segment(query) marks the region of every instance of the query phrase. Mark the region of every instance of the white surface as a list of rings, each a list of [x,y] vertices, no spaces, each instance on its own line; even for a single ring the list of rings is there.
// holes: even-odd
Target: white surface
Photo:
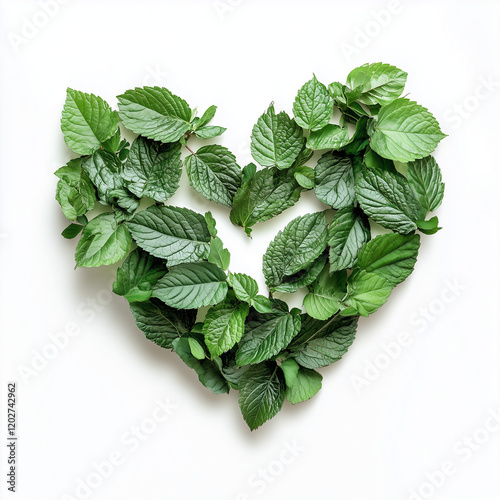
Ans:
[[[42,2],[0,0],[2,77],[0,93],[1,333],[1,498],[11,498],[5,484],[5,404],[7,380],[18,380],[19,468],[17,500],[54,500],[84,497],[75,493],[79,478],[92,481],[91,499],[272,500],[410,500],[410,490],[421,488],[421,497],[439,500],[494,500],[500,498],[500,433],[496,427],[485,434],[480,430],[491,411],[499,412],[499,182],[498,149],[499,83],[488,90],[481,81],[500,82],[499,34],[500,4],[480,1],[388,2],[309,1],[257,2],[248,0],[143,2],[73,1],[59,4],[50,19],[43,15]],[[239,414],[236,395],[213,396],[174,355],[145,340],[133,323],[125,300],[109,295],[111,270],[73,270],[74,243],[58,236],[66,223],[54,198],[56,180],[52,172],[73,156],[65,146],[58,125],[67,86],[101,95],[116,107],[116,95],[129,88],[149,84],[165,85],[202,111],[212,103],[219,106],[215,123],[229,127],[219,142],[233,150],[242,165],[249,159],[249,136],[253,123],[271,101],[290,112],[295,92],[314,72],[322,82],[344,81],[349,70],[367,61],[390,62],[409,72],[407,92],[436,115],[447,135],[436,154],[446,182],[445,204],[437,211],[444,230],[424,239],[415,273],[393,293],[387,305],[374,316],[361,321],[357,340],[342,362],[323,370],[324,387],[312,401],[296,407],[286,404],[278,416],[251,434]],[[221,236],[232,252],[232,269],[260,276],[260,257],[273,234],[295,216],[317,207],[310,196],[274,221],[257,227],[252,242],[227,222],[228,211],[205,203],[186,187],[171,201],[203,210],[209,208],[217,215]],[[75,323],[81,331],[34,375],[25,377],[18,371],[52,343],[51,337]],[[353,377],[363,377],[369,363],[383,363],[384,344],[395,340],[404,331],[412,341],[358,392]],[[95,475],[93,463],[106,461],[113,452],[121,453],[122,461],[104,481]],[[154,425],[158,398],[168,398],[178,407],[166,421]],[[16,49],[11,42],[34,19],[44,25]],[[153,432],[137,446],[128,433],[138,424]],[[426,476],[444,467],[452,470],[448,476],[436,475],[440,487],[425,486]],[[466,106],[468,119],[457,119],[456,105]],[[375,20],[377,12],[391,8],[398,13]],[[481,444],[459,442],[473,433]],[[423,307],[435,311],[431,320],[423,319]],[[282,451],[294,443],[301,449],[295,454]],[[457,282],[463,289],[450,291],[448,282]],[[348,56],[346,44],[358,51]],[[371,34],[363,43],[360,31]],[[256,479],[262,469],[268,479]],[[480,101],[472,98],[479,87]]]

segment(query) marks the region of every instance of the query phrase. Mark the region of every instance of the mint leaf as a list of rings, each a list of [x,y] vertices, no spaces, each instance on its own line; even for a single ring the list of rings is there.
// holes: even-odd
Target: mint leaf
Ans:
[[[273,309],[273,305],[272,301],[268,298],[262,295],[257,295],[251,300],[251,304],[255,309],[257,312],[262,313],[268,313],[272,311]]]
[[[281,368],[284,374],[286,386],[286,398],[290,403],[295,404],[305,401],[311,398],[321,389],[323,377],[317,372],[313,370],[305,368],[299,366],[293,358],[289,358],[281,364]]]
[[[215,304],[221,302],[225,298],[228,288],[224,271],[214,264],[207,262],[198,262],[200,263],[180,264],[171,268],[167,274],[157,282],[157,284],[152,288],[154,297],[158,298],[168,305],[175,308],[182,309],[194,309]]]
[[[354,176],[351,158],[338,153],[332,153],[330,152],[323,155],[319,160],[315,170],[315,193],[318,199],[324,203],[331,206],[336,209],[344,208],[353,204],[355,198],[354,187]]]
[[[176,143],[165,145],[139,136],[132,144],[129,155],[123,170],[123,179],[128,180],[127,188],[138,197],[148,196],[158,202],[166,202],[175,192],[179,186],[179,182],[182,171],[180,144]]]
[[[426,235],[430,235],[434,234],[442,228],[437,226],[439,225],[438,217],[432,217],[432,218],[426,221],[417,221],[417,225],[420,231]]]
[[[370,229],[368,220],[361,210],[351,207],[347,207],[338,211],[335,215],[328,228],[328,244],[330,248],[329,252],[330,270],[332,272],[353,267],[356,262],[360,249],[370,238]]]
[[[207,109],[202,116],[197,122],[193,129],[195,131],[202,127],[203,127],[209,123],[214,117],[217,109],[217,106],[213,105],[208,108]]]
[[[283,111],[276,115],[273,104],[271,104],[265,113],[259,118],[252,131],[251,138],[251,152],[254,159],[262,166],[276,166],[280,169],[284,169],[290,167],[293,163],[302,149],[304,140],[302,131],[298,125]]]
[[[382,107],[374,126],[370,141],[371,148],[381,156],[390,159],[402,162],[411,161],[425,157],[432,153],[438,144],[446,136],[442,132],[436,119],[426,108],[409,99],[399,98],[386,106]]]
[[[241,183],[241,169],[237,164],[234,156],[227,148],[217,145],[211,145],[200,148],[196,153],[189,156],[185,159],[186,167],[188,175],[191,185],[207,199],[213,201],[223,204],[230,207],[232,206],[234,196]]]
[[[207,139],[219,136],[223,134],[227,129],[223,127],[217,126],[204,126],[199,128],[198,128],[195,133],[198,138],[203,139]]]
[[[260,170],[249,176],[246,181],[238,190],[234,198],[230,219],[232,223],[243,227],[249,236],[251,232],[251,227],[258,222],[262,222],[275,216],[292,206],[298,201],[302,189],[295,179],[291,170],[280,171],[275,167]]]
[[[185,100],[173,94],[167,88],[153,87],[143,87],[127,91],[118,97],[119,105],[119,115],[124,125],[133,132],[163,143],[176,142],[189,130],[192,112]]]
[[[215,238],[217,235],[216,222],[211,212],[209,211],[205,213],[205,218],[210,235]]]
[[[208,256],[208,261],[215,264],[224,270],[228,269],[230,262],[230,252],[224,247],[221,239],[217,237],[211,239],[209,255]]]
[[[282,372],[275,363],[268,362],[252,366],[242,375],[239,384],[239,396],[238,400],[243,417],[252,431],[277,414],[282,407],[285,397],[285,382]]]
[[[173,349],[187,366],[193,369],[197,374],[200,382],[206,387],[211,390],[216,394],[223,394],[229,392],[229,385],[219,370],[214,362],[207,359],[199,360],[192,354],[188,337],[184,337],[173,340]]]
[[[118,262],[126,256],[129,250],[131,243],[130,233],[123,224],[118,224],[113,214],[100,214],[90,221],[85,227],[81,238],[76,248],[76,263],[78,267],[97,267],[103,265],[109,265]]]
[[[369,136],[367,131],[368,117],[361,117],[356,123],[355,133],[354,134],[347,145],[342,150],[348,155],[357,155],[363,152],[369,143]]]
[[[326,249],[327,235],[325,215],[321,212],[296,217],[281,231],[277,235],[269,245],[263,257],[263,270],[267,285],[274,288],[281,284],[285,276],[290,276],[309,266]]]
[[[144,302],[138,302],[130,303],[130,309],[135,320],[137,326],[145,335],[147,339],[155,343],[161,347],[169,349],[173,348],[173,341],[178,338],[187,335],[195,323],[196,317],[196,310],[180,310],[171,308],[156,299],[152,299]]]
[[[303,314],[302,327],[300,333],[290,346],[292,357],[302,366],[306,368],[313,369],[324,367],[329,365],[341,359],[353,342],[355,337],[358,318],[340,318],[337,316],[325,321],[317,320]]]
[[[381,63],[373,63],[371,64],[365,64],[351,71],[347,78],[347,85],[352,89],[359,89],[360,95],[356,100],[361,103],[368,105],[374,105],[378,104],[383,105],[390,103],[401,95],[404,89],[407,77],[407,73],[392,65]]]
[[[64,238],[68,239],[72,239],[76,237],[83,230],[84,226],[79,224],[75,224],[71,223],[63,230],[61,234]]]
[[[240,340],[243,335],[245,327],[245,319],[248,314],[249,308],[248,304],[244,303],[240,303],[232,307],[223,303],[209,309],[206,315],[202,332],[205,338],[205,342],[212,357],[217,357],[231,349]]]
[[[167,269],[164,263],[141,249],[138,248],[129,254],[127,258],[117,272],[116,280],[113,284],[113,292],[124,297],[130,302],[140,302],[148,300],[151,296],[151,288],[162,276],[166,274]]]
[[[362,270],[361,272],[352,274],[349,278],[348,283],[348,293],[344,301],[349,306],[362,316],[367,316],[371,314],[381,307],[387,300],[392,291],[393,287],[385,277],[379,274],[369,272]]]
[[[320,255],[309,267],[290,276],[285,276],[281,284],[275,287],[271,287],[270,291],[274,293],[275,291],[287,293],[292,293],[305,286],[309,285],[315,281],[324,267],[326,262],[326,255]]]
[[[294,169],[294,176],[299,185],[305,189],[313,189],[315,185],[315,174],[313,169],[309,167],[305,166],[299,166]]]
[[[202,345],[196,339],[192,337],[188,337],[187,339],[191,353],[197,360],[202,360],[206,358],[205,351]]]
[[[429,212],[436,210],[441,204],[444,194],[444,183],[443,183],[440,169],[437,163],[433,157],[430,156],[408,163],[407,174],[407,178],[410,185],[413,189],[422,208]]]
[[[412,272],[417,259],[418,252],[420,244],[420,238],[418,234],[404,235],[392,233],[378,236],[363,246],[360,251],[357,263],[357,267],[370,273],[375,273],[381,275],[388,281],[390,285],[394,286],[405,280]]]
[[[82,155],[87,155],[91,154],[101,146],[101,144],[114,135],[118,128],[119,119],[117,113],[111,109],[109,105],[101,98],[92,94],[88,94],[68,88],[67,95],[62,114],[61,123],[61,129],[63,133],[66,144],[75,152]]]
[[[389,229],[405,234],[417,229],[416,221],[421,220],[424,215],[422,209],[407,181],[401,174],[383,170],[362,168],[355,177],[355,190],[357,199],[364,212],[376,222]]]
[[[197,262],[208,258],[209,252],[210,234],[204,217],[190,209],[170,206],[152,206],[147,209],[138,213],[128,222],[127,226],[138,246],[155,256],[167,260],[167,264],[171,266],[182,263]]]
[[[333,100],[329,94],[327,88],[314,77],[304,84],[302,88],[299,90],[293,105],[293,110],[296,122],[303,128],[315,131],[321,129],[328,124],[333,113]]]
[[[300,317],[281,310],[274,310],[269,313],[255,313],[248,319],[245,330],[245,333],[240,342],[236,355],[236,361],[239,366],[258,363],[266,360],[277,354],[288,346],[291,340],[300,330]]]
[[[288,358],[282,362],[280,366],[283,372],[285,380],[286,386],[289,387],[293,385],[296,381],[299,370],[299,366],[293,358]]]
[[[229,273],[228,280],[229,284],[233,289],[237,298],[241,301],[251,303],[252,300],[255,299],[259,291],[257,282],[254,279],[247,275],[242,273]]]
[[[328,149],[338,150],[345,146],[349,143],[349,135],[347,127],[342,128],[334,124],[328,124],[319,130],[311,132],[307,139],[307,147],[315,150]]]

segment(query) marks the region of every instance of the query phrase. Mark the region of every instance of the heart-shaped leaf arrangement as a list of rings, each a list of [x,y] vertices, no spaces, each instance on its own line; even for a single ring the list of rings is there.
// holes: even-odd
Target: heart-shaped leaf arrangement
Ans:
[[[194,152],[186,145],[192,135],[205,140],[223,134],[224,127],[210,125],[217,107],[211,105],[200,118],[184,100],[164,88],[154,87],[133,88],[118,96],[118,113],[98,96],[68,89],[61,124],[66,144],[80,156],[58,170],[57,198],[66,217],[73,222],[62,233],[69,239],[83,232],[76,248],[76,266],[89,267],[113,264],[125,259],[118,271],[113,291],[127,298],[136,323],[145,336],[163,348],[173,349],[197,374],[201,383],[217,394],[237,389],[243,418],[253,430],[278,413],[286,397],[293,405],[311,398],[321,388],[322,376],[316,370],[340,360],[354,340],[358,317],[370,315],[386,302],[393,289],[413,272],[422,233],[432,234],[439,230],[437,217],[425,218],[441,204],[444,189],[438,164],[430,155],[444,135],[432,113],[415,102],[401,96],[408,75],[392,65],[377,63],[357,67],[348,76],[346,85],[336,82],[326,87],[314,77],[299,90],[293,106],[294,118],[270,105],[251,130],[251,152],[256,162],[240,169],[232,152],[220,145],[206,145]],[[231,207],[230,220],[250,234],[254,225],[278,215],[298,201],[302,191],[311,189],[328,210],[295,218],[271,242],[263,258],[263,270],[270,296],[260,295],[256,280],[244,274],[229,272],[230,255],[217,234],[215,221],[210,212],[203,215],[191,210],[165,204],[178,188],[183,164],[181,153],[184,146],[191,153],[183,160],[191,186],[209,200]],[[274,292],[292,293],[305,286],[304,312],[272,297]],[[138,135],[131,145],[120,136],[119,123]],[[369,218],[388,230],[371,240]],[[316,150],[324,150],[314,168],[307,165]],[[204,318],[197,310],[210,306]]]

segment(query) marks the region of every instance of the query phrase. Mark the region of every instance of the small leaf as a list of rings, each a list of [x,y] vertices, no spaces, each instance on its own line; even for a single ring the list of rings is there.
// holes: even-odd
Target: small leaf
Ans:
[[[225,271],[228,269],[230,262],[230,252],[224,247],[221,239],[217,237],[211,238],[210,251],[208,257],[208,261],[215,264]]]
[[[216,137],[222,135],[227,129],[223,127],[217,126],[204,126],[199,128],[198,128],[195,133],[198,138],[203,139],[207,139]]]
[[[307,400],[313,397],[322,387],[322,375],[313,370],[297,366],[299,368],[295,377],[291,383],[286,378],[286,374],[285,372],[286,386],[286,399],[292,404],[296,404]],[[289,358],[284,362],[293,361],[293,359]],[[280,367],[283,369],[283,363]]]
[[[229,285],[233,288],[236,296],[240,301],[251,303],[252,300],[256,298],[259,290],[257,282],[254,279],[247,275],[242,273],[229,273],[228,280]]]
[[[361,272],[352,274],[349,278],[348,283],[348,293],[344,302],[362,316],[367,316],[371,314],[381,307],[387,300],[392,291],[393,286],[381,275],[376,273],[372,273],[362,270]]]
[[[437,209],[440,205],[442,201],[444,193],[444,183],[443,183],[440,169],[434,158],[430,156],[425,158],[408,163],[407,178],[410,185],[416,194],[417,198],[421,205],[427,212],[431,212]]]
[[[196,359],[201,360],[205,359],[205,352],[203,347],[202,346],[195,338],[189,337],[188,342],[191,353]]]
[[[72,239],[76,237],[83,230],[84,226],[79,224],[72,224],[74,223],[70,224],[63,230],[61,234],[64,238],[68,239]]]
[[[315,173],[313,169],[305,166],[301,166],[294,169],[294,176],[299,185],[305,189],[313,189],[315,185]]]
[[[327,149],[334,150],[338,150],[345,146],[349,143],[349,136],[347,127],[342,128],[334,124],[327,124],[326,126],[319,130],[311,132],[307,139],[307,147],[316,150]]]
[[[329,94],[325,86],[314,77],[310,80],[299,90],[293,105],[293,110],[296,122],[303,128],[315,131],[323,128],[328,124],[333,113],[333,100]]]
[[[208,108],[207,109],[198,121],[193,129],[195,131],[199,128],[203,127],[209,123],[214,117],[217,109],[217,106],[213,105]]]

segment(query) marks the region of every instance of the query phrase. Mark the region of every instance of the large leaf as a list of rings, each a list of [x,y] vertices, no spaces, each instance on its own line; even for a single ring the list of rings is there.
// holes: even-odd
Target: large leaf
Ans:
[[[243,417],[252,431],[277,414],[282,407],[285,397],[285,383],[282,371],[278,367],[276,363],[266,362],[250,367],[242,376],[239,382],[239,396],[238,400]]]
[[[246,167],[248,175],[234,197],[232,210],[230,214],[230,219],[233,224],[244,227],[246,232],[250,235],[252,225],[267,220],[279,214],[296,203],[302,190],[293,175],[292,169],[283,171],[279,171],[276,167],[266,168],[255,172]]]
[[[431,156],[408,163],[407,174],[408,181],[415,192],[418,200],[423,208],[428,212],[436,210],[440,205],[442,201],[444,193],[444,183],[443,183],[440,169],[434,158]]]
[[[378,104],[383,105],[390,103],[401,95],[404,89],[407,77],[407,73],[392,65],[381,63],[373,63],[369,64],[365,64],[351,71],[347,78],[347,85],[352,89],[356,89],[361,93],[357,100],[359,102],[368,105],[374,105]]]
[[[256,281],[248,275],[241,273],[230,273],[228,277],[228,283],[233,289],[237,298],[242,301],[250,303],[257,295],[259,291],[258,285]]]
[[[186,167],[188,175],[191,185],[207,199],[232,207],[234,196],[241,183],[241,170],[237,163],[234,155],[225,147],[218,145],[202,146],[196,153],[189,156],[185,159]]]
[[[336,209],[340,209],[352,205],[355,199],[354,186],[354,176],[351,158],[342,154],[329,152],[323,155],[319,160],[315,170],[315,193],[317,198],[324,203],[331,206]]]
[[[135,302],[130,304],[130,308],[138,328],[144,333],[147,339],[155,343],[161,347],[171,349],[174,340],[185,335],[190,331],[194,324],[196,319],[196,310],[181,310],[170,308],[158,300],[153,299],[143,302]]]
[[[273,104],[271,104],[266,112],[259,118],[252,131],[251,140],[251,152],[254,159],[262,166],[276,166],[281,169],[287,168],[291,166],[302,149],[304,140],[302,130],[284,111],[276,115]]]
[[[151,288],[167,271],[165,264],[160,260],[138,248],[131,252],[117,272],[116,280],[113,285],[113,292],[126,298],[130,302],[146,301],[152,296]]]
[[[63,133],[66,144],[75,152],[82,155],[87,155],[91,154],[101,146],[101,144],[114,135],[118,128],[119,119],[117,113],[111,109],[109,105],[101,98],[92,94],[88,94],[68,88],[66,100],[63,109],[61,121],[61,129]]]
[[[342,313],[352,314],[352,309],[362,316],[367,316],[371,314],[381,307],[387,300],[392,291],[393,287],[387,279],[381,275],[376,273],[372,273],[362,270],[361,272],[352,274],[349,278],[348,283],[348,294],[344,302],[350,307]]]
[[[132,236],[139,246],[156,257],[166,259],[169,266],[181,263],[196,262],[207,259],[209,252],[210,235],[205,218],[200,214],[186,208],[170,206],[152,206],[136,214],[127,224]]]
[[[194,309],[219,303],[225,298],[228,288],[224,271],[214,264],[206,262],[198,262],[200,263],[180,264],[174,267],[162,278],[157,283],[153,288],[153,297],[157,297],[169,306],[180,309]]]
[[[239,341],[243,335],[245,327],[245,319],[249,311],[249,307],[247,303],[240,303],[233,306],[223,303],[209,309],[205,318],[202,332],[204,336],[206,345],[209,350],[212,357],[216,357],[229,350]]]
[[[123,171],[123,178],[128,181],[127,187],[133,193],[140,198],[147,196],[158,202],[165,202],[173,195],[179,186],[179,182],[182,171],[180,144],[176,143],[166,145],[138,136],[131,146],[129,155]]]
[[[305,368],[299,366],[293,358],[289,358],[280,365],[285,378],[286,388],[286,398],[290,403],[295,404],[308,400],[312,397],[321,389],[322,383],[322,375],[313,370]]]
[[[321,129],[328,124],[333,113],[333,101],[326,87],[314,77],[304,84],[302,88],[299,90],[293,105],[293,109],[295,120],[301,127],[315,131]]]
[[[371,136],[370,145],[373,150],[383,157],[402,162],[406,162],[425,157],[432,153],[438,144],[446,136],[442,132],[436,119],[426,108],[408,99],[400,98],[381,108]]]
[[[406,235],[392,233],[378,236],[363,246],[358,257],[357,267],[370,273],[375,273],[381,275],[393,286],[397,285],[406,279],[412,272],[417,259],[418,252],[420,244],[420,236],[416,234]]]
[[[85,226],[82,236],[77,245],[75,255],[77,267],[95,267],[103,265],[109,265],[118,262],[126,256],[129,250],[131,243],[131,238],[128,229],[122,224],[118,224],[113,214],[106,213],[99,215],[93,219]]]
[[[296,217],[281,231],[277,235],[269,245],[263,257],[263,270],[268,286],[275,287],[281,284],[285,276],[290,276],[309,266],[325,249],[327,241],[327,233],[325,215],[321,212]]]
[[[273,310],[272,312],[263,314],[256,313],[250,317],[246,324],[245,333],[239,344],[239,347],[236,353],[236,361],[238,365],[253,364],[266,360],[277,354],[288,346],[291,340],[300,330],[300,317],[281,310]]]
[[[167,88],[153,87],[144,87],[129,90],[118,97],[119,105],[119,115],[125,126],[132,131],[151,139],[165,143],[178,141],[189,129],[192,112],[185,100],[173,94]]]
[[[355,178],[355,188],[356,196],[364,212],[376,222],[389,229],[405,234],[414,231],[417,227],[416,222],[424,218],[425,214],[407,181],[401,174],[385,170],[362,168]]]
[[[353,267],[358,257],[359,250],[366,242],[370,240],[370,229],[368,220],[361,210],[351,207],[346,207],[336,213],[328,228],[328,238],[330,266],[330,271],[332,272]]]
[[[307,147],[313,150],[319,150],[323,149],[338,150],[345,146],[350,142],[347,128],[342,128],[334,124],[327,124],[326,126],[319,130],[311,132],[307,139]]]

